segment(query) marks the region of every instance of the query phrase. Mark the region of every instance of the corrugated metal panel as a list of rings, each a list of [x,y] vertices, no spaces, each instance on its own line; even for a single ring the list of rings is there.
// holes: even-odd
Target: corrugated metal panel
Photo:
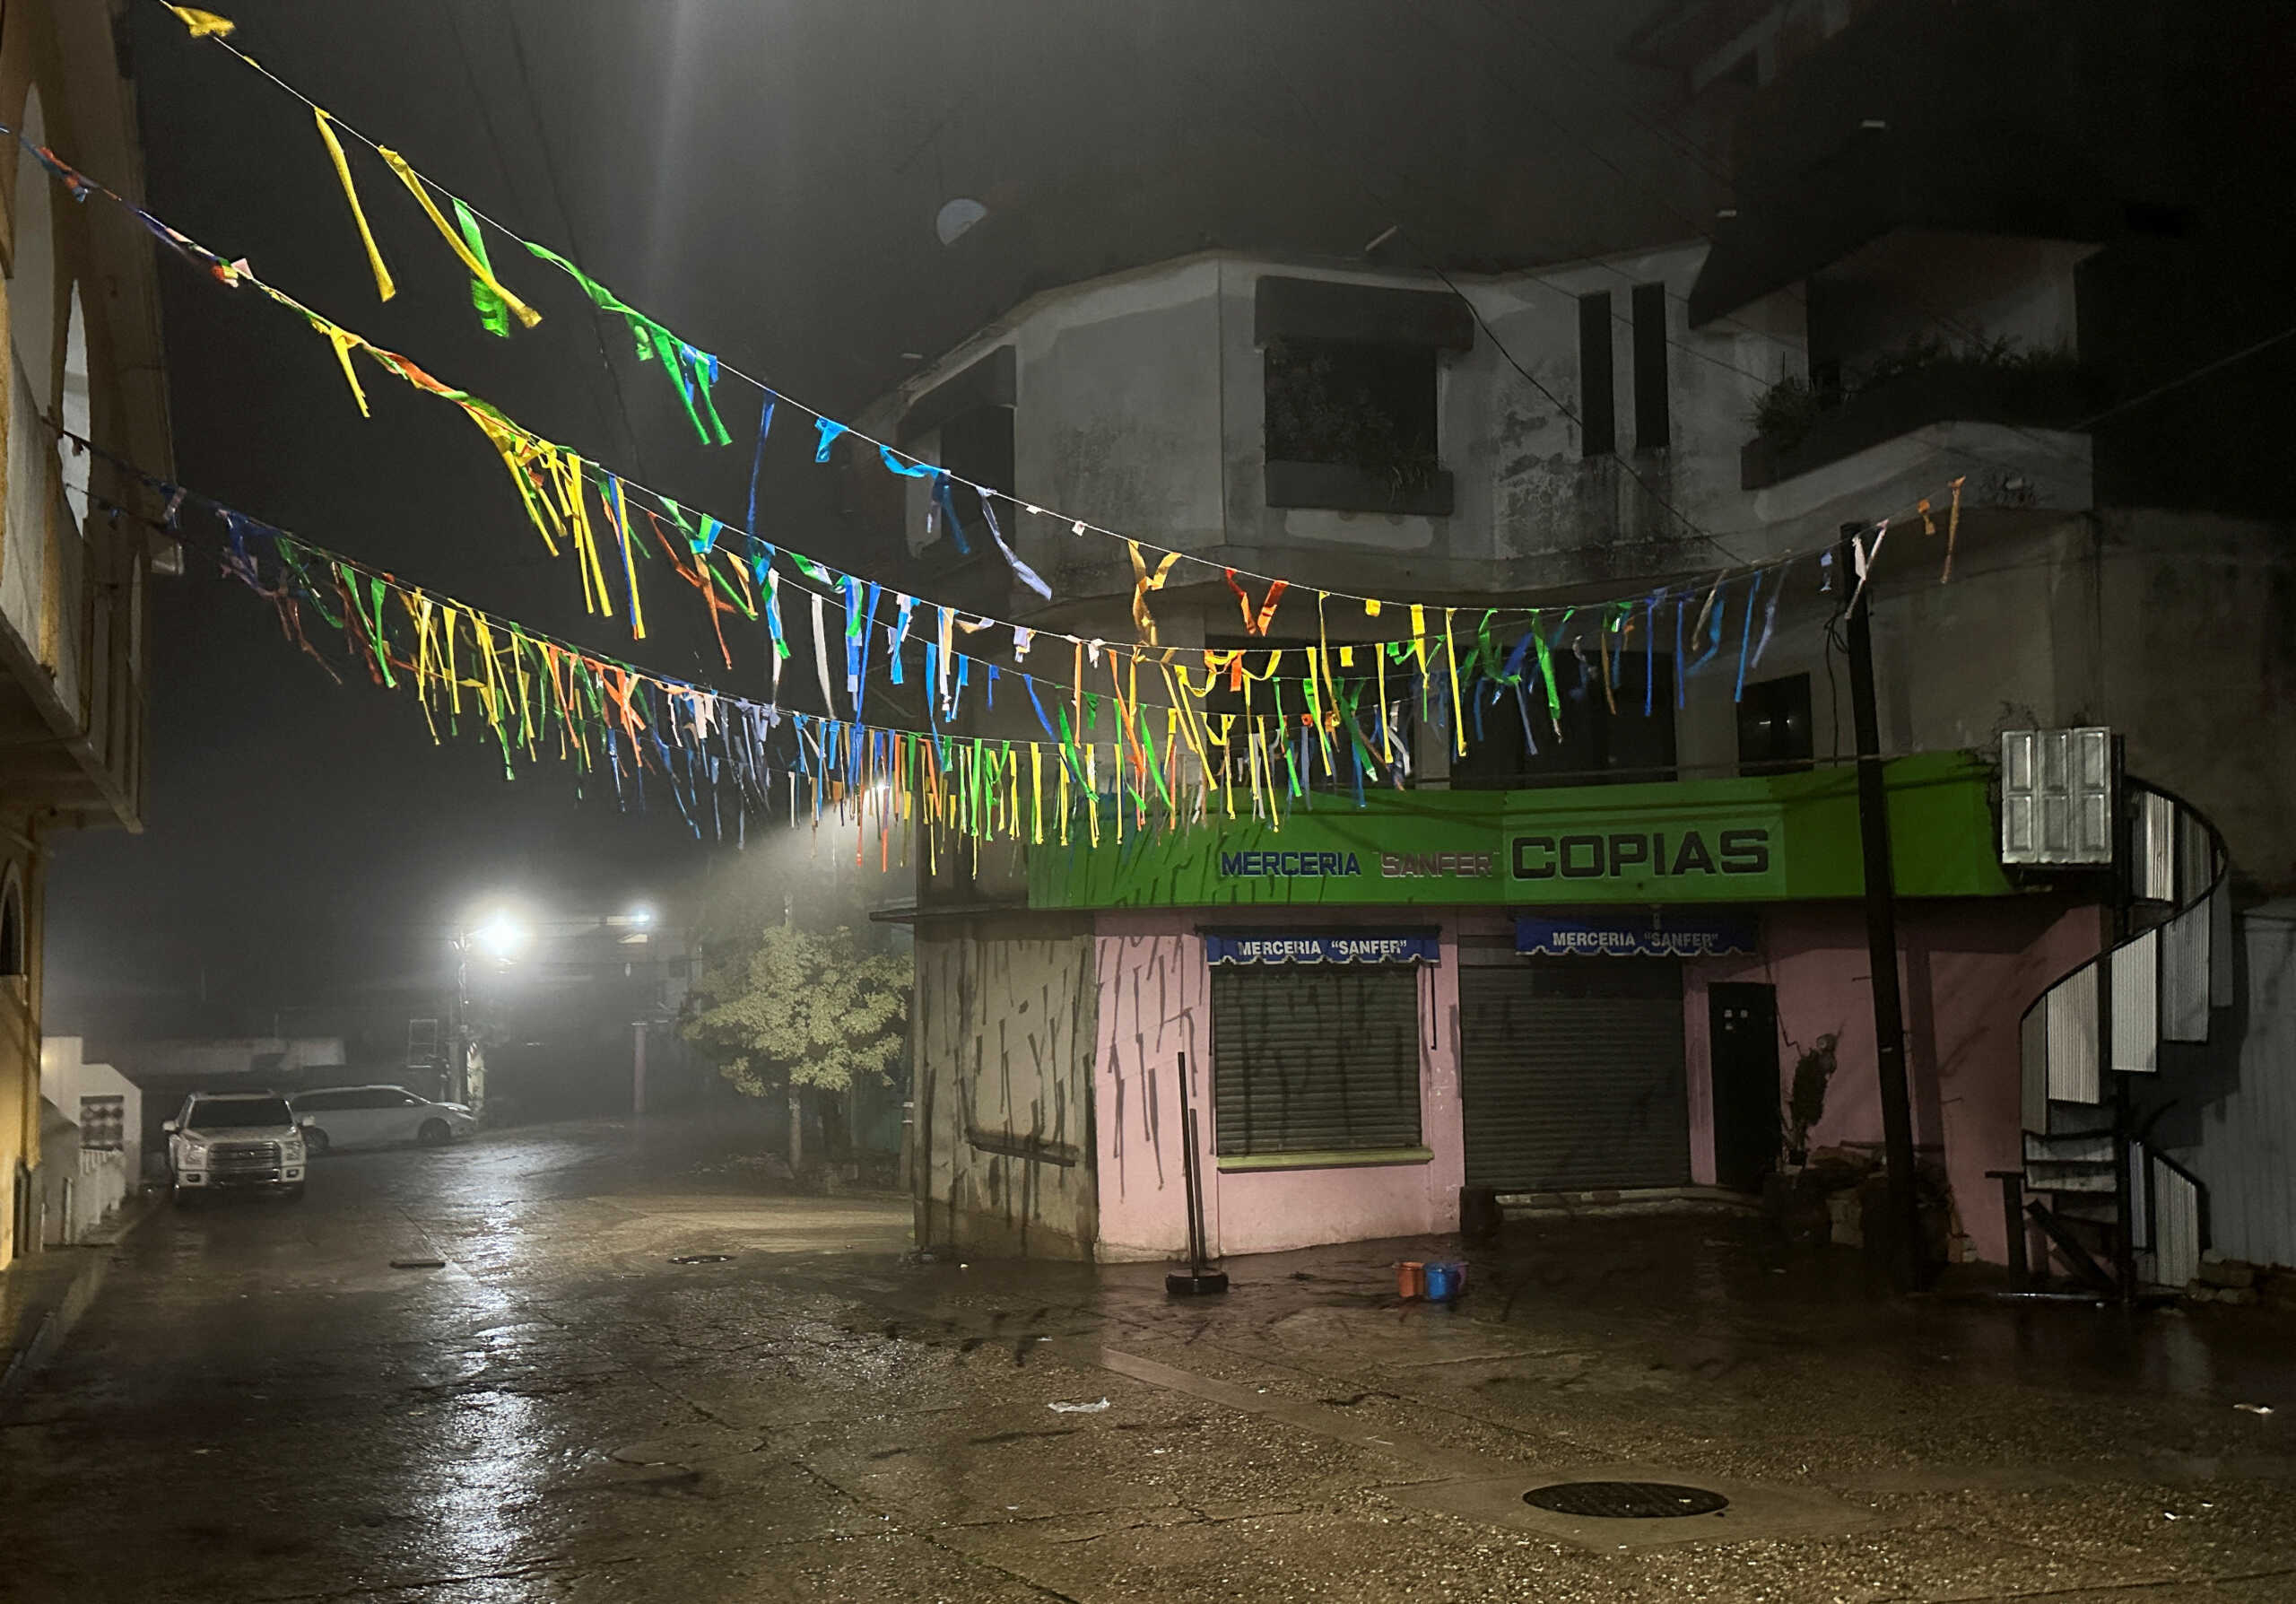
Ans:
[[[2211,904],[2205,901],[2182,911],[2161,928],[2160,989],[2160,1031],[2163,1040],[2187,1042],[2206,1042],[2210,1026]]]
[[[2189,1180],[2156,1158],[2151,1164],[2152,1241],[2155,1280],[2164,1286],[2181,1287],[2197,1277],[2202,1249],[2199,1192]]]
[[[1463,970],[1459,976],[1465,1176],[1470,1184],[1540,1190],[1675,1185],[1689,1181],[1687,1095],[1683,1055],[1684,1019],[1680,967],[1660,961],[1566,959],[1503,970]]]
[[[2121,1073],[2156,1073],[2159,1068],[2159,931],[2148,929],[2110,952],[2111,981],[2109,998],[2112,1017],[2111,1068]]]
[[[2168,797],[2151,791],[2138,792],[2135,818],[2133,824],[2130,872],[2132,894],[2142,899],[2173,902],[2177,895],[2176,877],[2179,811]]]
[[[2048,1122],[2048,1063],[2047,1042],[2047,1004],[2045,999],[2024,1014],[2021,1026],[2022,1126],[2028,1130],[2045,1130]]]
[[[2048,1097],[2056,1101],[2092,1103],[2100,1101],[2097,967],[2092,963],[2073,972],[2049,990],[2046,998]]]
[[[2178,881],[2175,898],[2180,904],[2194,902],[2213,885],[2216,871],[2213,841],[2205,824],[2189,811],[2179,810]]]
[[[1418,973],[1410,966],[1214,965],[1211,983],[1217,1153],[1225,1155],[1418,1146],[1422,1136]]]

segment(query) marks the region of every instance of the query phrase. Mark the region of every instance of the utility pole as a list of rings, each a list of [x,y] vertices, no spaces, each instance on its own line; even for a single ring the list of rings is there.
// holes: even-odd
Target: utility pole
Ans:
[[[647,1112],[647,1071],[648,1022],[643,1019],[634,1022],[634,1047],[632,1095],[632,1115],[642,1116]]]
[[[1859,813],[1878,1080],[1883,1131],[1893,1276],[1900,1290],[1914,1290],[1924,1278],[1895,922],[1895,889],[1872,660],[1869,599],[1857,575],[1857,541],[1867,525],[1843,524],[1835,558],[1835,582],[1844,596],[1846,634],[1857,751]]]

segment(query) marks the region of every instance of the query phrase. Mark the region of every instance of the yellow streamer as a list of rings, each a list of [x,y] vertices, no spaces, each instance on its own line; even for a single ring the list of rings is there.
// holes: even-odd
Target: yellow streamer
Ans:
[[[314,105],[313,110],[317,126],[330,155],[370,261],[380,299],[386,302],[396,295],[396,285],[383,259],[360,198],[342,145],[334,130],[330,115]]]
[[[1456,614],[1456,606],[1445,606],[1442,610],[1442,658],[1445,666],[1451,669],[1451,734],[1458,742],[1458,756],[1467,756],[1467,712],[1460,702],[1458,693],[1458,652],[1450,649],[1454,641],[1458,642],[1458,631],[1451,628],[1451,614]],[[1601,646],[1599,638],[1595,646]]]
[[[205,10],[171,4],[167,8],[185,23],[194,39],[210,37],[225,38],[237,27],[234,22]]]
[[[438,209],[419,175],[392,149],[378,146],[378,153],[417,200],[442,237],[472,275],[495,293],[526,328],[539,323],[541,316],[500,283],[485,264],[482,263]]]
[[[364,345],[364,341],[331,323],[322,323],[320,327],[338,360],[362,417],[371,417],[368,402],[352,363],[350,353],[353,345]]]

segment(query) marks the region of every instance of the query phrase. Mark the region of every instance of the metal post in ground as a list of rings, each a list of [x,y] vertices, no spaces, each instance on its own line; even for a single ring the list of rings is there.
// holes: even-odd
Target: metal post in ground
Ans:
[[[1187,1295],[1226,1293],[1230,1285],[1225,1272],[1211,1269],[1206,1263],[1206,1234],[1205,1229],[1198,1126],[1191,1100],[1186,1056],[1178,1058],[1180,1101],[1185,1145],[1182,1167],[1190,1266],[1187,1271],[1167,1274],[1167,1294]]]
[[[1894,1278],[1900,1290],[1912,1290],[1925,1278],[1908,1080],[1895,922],[1895,890],[1872,659],[1869,597],[1857,574],[1857,540],[1868,526],[1843,524],[1835,559],[1835,583],[1841,588],[1856,739],[1865,900],[1872,983],[1877,1073],[1883,1120]]]

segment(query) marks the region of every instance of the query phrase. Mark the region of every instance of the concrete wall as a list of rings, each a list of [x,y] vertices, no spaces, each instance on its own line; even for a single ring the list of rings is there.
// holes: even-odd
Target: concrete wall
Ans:
[[[1222,1172],[1214,1151],[1208,967],[1195,913],[1100,915],[1095,966],[1103,1003],[1095,1054],[1101,1258],[1174,1259],[1186,1253],[1187,1227],[1178,1072],[1185,1053],[1197,1120],[1208,1247],[1217,1256],[1271,1251],[1319,1243],[1455,1231],[1463,1164],[1457,1054],[1457,946],[1451,921],[1444,920],[1442,963],[1419,971],[1422,1018],[1422,1143],[1434,1153],[1433,1162],[1415,1164]],[[1393,911],[1370,919],[1318,910],[1318,923],[1394,922]]]
[[[55,1037],[42,1041],[39,1084],[43,1104],[44,1138],[40,1173],[45,1210],[44,1233],[48,1246],[84,1242],[135,1190],[140,1180],[142,1151],[142,1092],[110,1066],[84,1060],[81,1037]],[[122,1099],[122,1148],[87,1148],[81,1117],[83,1098],[112,1095]]]
[[[890,436],[911,400],[1006,345],[1015,352],[1015,495],[1032,502],[1248,570],[1314,575],[1332,587],[1392,595],[1492,591],[1704,571],[1825,543],[1841,522],[1901,513],[1963,475],[1965,509],[2083,510],[2091,504],[2092,481],[2086,437],[1983,423],[1933,424],[1759,492],[1741,489],[1740,458],[1757,399],[1775,381],[1806,370],[1807,328],[1801,298],[1781,293],[1693,329],[1683,304],[1708,248],[1699,240],[1526,273],[1453,278],[1481,319],[1471,351],[1443,353],[1438,369],[1439,456],[1457,491],[1449,517],[1270,507],[1265,485],[1265,358],[1255,335],[1256,287],[1268,275],[1442,292],[1431,275],[1221,254],[1180,259],[1039,294],[947,353],[864,414],[864,424]],[[1113,639],[1129,635],[1131,571],[1123,547],[1101,536],[1073,536],[1065,521],[1019,513],[1009,533],[1058,598],[1044,621]],[[2066,331],[2072,262],[2055,248],[2007,246],[1979,257],[1991,269],[1957,289],[2005,331],[2043,344]],[[1665,285],[1670,444],[1648,447],[1635,440],[1632,287]],[[1584,458],[1578,298],[1610,295],[1617,455]],[[1184,645],[1237,630],[1235,604],[1217,574],[1184,565],[1154,606],[1164,641]],[[911,549],[923,542],[926,495],[920,481],[902,481]],[[1277,635],[1313,634],[1313,620],[1294,612]],[[1337,618],[1333,633],[1361,635],[1360,619]],[[1035,599],[1015,588],[1009,606],[1028,616]],[[934,458],[938,436],[925,434],[910,448]]]
[[[1086,920],[1038,920],[928,925],[918,932],[912,1052],[914,1117],[911,1174],[918,1242],[1041,1256],[1089,1257],[1096,1229],[1091,1079],[1096,1016],[1092,945]]]
[[[1996,1186],[1985,1173],[2020,1164],[2020,1033],[2022,1011],[2050,982],[2096,952],[2101,930],[2096,911],[2039,900],[1902,905],[1900,919],[1900,963],[1916,1143],[1932,1156],[1942,1155],[1964,1231],[1980,1259],[2005,1261],[2006,1242]],[[1810,1146],[1882,1142],[1869,962],[1862,910],[1857,905],[1804,904],[1764,910],[1759,955],[1697,961],[1685,965],[1685,1005],[1693,1178],[1710,1184],[1715,1176],[1709,985],[1739,981],[1776,986],[1782,1099],[1790,1094],[1796,1062],[1822,1035],[1836,1035],[1838,1067]]]

